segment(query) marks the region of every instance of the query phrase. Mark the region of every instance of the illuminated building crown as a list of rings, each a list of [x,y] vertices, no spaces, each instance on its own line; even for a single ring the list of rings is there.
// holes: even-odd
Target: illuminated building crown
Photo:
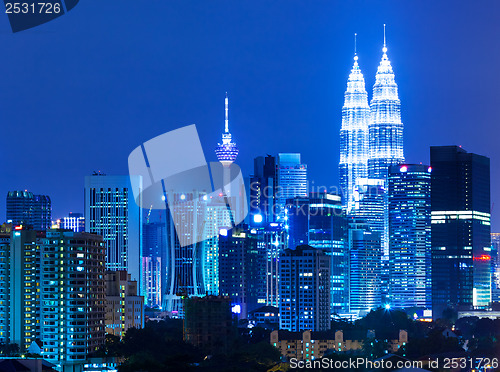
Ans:
[[[223,163],[230,163],[234,162],[239,152],[238,148],[234,142],[232,142],[232,138],[229,132],[228,119],[228,98],[226,92],[225,103],[225,130],[222,136],[222,143],[219,143],[216,149],[215,148],[216,155],[219,161]]]

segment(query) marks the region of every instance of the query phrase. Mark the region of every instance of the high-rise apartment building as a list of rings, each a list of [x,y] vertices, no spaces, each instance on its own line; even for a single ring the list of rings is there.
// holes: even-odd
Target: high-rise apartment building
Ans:
[[[267,253],[264,246],[258,243],[258,235],[247,228],[248,227],[244,225],[229,229],[221,229],[219,239],[219,282],[220,294],[223,296],[228,296],[232,301],[234,312],[238,314],[240,318],[246,319],[248,312],[260,307],[265,302],[266,296],[266,263]]]
[[[17,227],[11,234],[10,241],[10,246],[4,244],[3,248],[9,249],[8,260],[10,261],[8,277],[5,277],[9,295],[9,342],[18,344],[21,352],[26,352],[30,345],[40,334],[40,304],[43,297],[39,296],[40,285],[45,283],[40,281],[40,248],[37,242],[36,232],[33,230],[28,230]]]
[[[105,320],[105,329],[107,334],[111,334],[116,336],[123,337],[128,329],[133,327],[140,328],[144,328],[144,297],[138,294],[138,290],[137,281],[131,280],[130,274],[123,270],[117,271],[106,271],[105,276],[105,305],[106,309]]]
[[[43,195],[35,195],[31,192],[25,191],[10,191],[7,193],[6,204],[6,219],[15,225],[21,225],[30,226],[36,230],[43,230],[51,228],[52,223],[51,218],[51,200],[49,196]]]
[[[102,237],[94,234],[61,230],[49,230],[39,239],[40,251],[40,271],[39,286],[40,308],[36,318],[40,321],[40,336],[43,346],[43,356],[50,362],[60,365],[80,363],[104,344],[105,338],[104,318],[105,310],[105,284],[104,280],[105,264],[105,247]]]
[[[347,83],[347,89],[344,96],[344,104],[342,110],[342,124],[340,134],[340,161],[339,165],[340,183],[343,199],[343,204],[346,208],[348,212],[351,210],[354,199],[353,192],[358,179],[368,177],[368,125],[370,117],[370,108],[368,104],[368,95],[365,88],[365,81],[358,63],[358,56],[354,55],[354,64]]]
[[[487,157],[467,152],[458,146],[440,146],[430,148],[432,170],[431,177],[431,217],[432,229],[431,233],[432,251],[432,309],[434,318],[439,318],[446,307],[468,306],[487,307],[491,300],[491,260],[490,211],[490,161]]]
[[[307,165],[301,163],[301,155],[298,153],[279,153],[277,161],[277,188],[276,193],[277,197],[276,218],[278,220],[283,220],[287,200],[299,196],[307,196],[308,191],[307,188]]]
[[[330,270],[331,276],[330,288],[331,292],[331,311],[336,314],[348,312],[349,289],[347,285],[348,273],[347,223],[342,206],[340,196],[324,193],[310,193],[308,197],[298,197],[288,200],[286,217],[287,217],[289,237],[289,247],[293,249],[298,246],[306,244],[315,248],[321,249],[331,260]]]
[[[304,244],[293,249],[286,249],[280,258],[280,329],[288,330],[295,332],[305,330],[321,331],[330,329],[330,258],[321,250]]]
[[[140,291],[143,294],[141,269],[142,241],[142,210],[133,198],[132,186],[142,189],[142,176],[110,176],[102,174],[96,174],[85,177],[85,231],[103,236],[106,247],[106,268],[110,270],[126,270],[131,276],[133,280],[138,280]]]
[[[0,343],[6,344],[9,342],[10,332],[10,317],[9,313],[10,305],[10,241],[11,241],[10,237],[11,231],[8,232],[3,229],[0,229],[0,240]],[[7,226],[5,223],[2,227]]]
[[[363,316],[381,305],[381,257],[380,245],[381,239],[380,233],[372,231],[366,221],[354,219],[350,221],[348,233],[349,259],[349,276],[348,280],[349,296],[349,312],[358,316]]]
[[[420,307],[430,309],[431,305],[431,174],[432,168],[425,165],[402,164],[390,167],[388,176],[389,220],[389,287],[390,301],[393,307],[402,308]]]
[[[44,231],[36,231],[18,226],[8,235],[2,225],[0,233],[0,297],[2,312],[0,319],[0,338],[4,343],[18,343],[21,353],[26,353],[37,339],[41,344],[42,353],[45,359],[61,368],[71,368],[75,364],[80,363],[104,344],[104,294],[105,247],[101,237],[94,234],[73,232],[69,230],[55,229]]]

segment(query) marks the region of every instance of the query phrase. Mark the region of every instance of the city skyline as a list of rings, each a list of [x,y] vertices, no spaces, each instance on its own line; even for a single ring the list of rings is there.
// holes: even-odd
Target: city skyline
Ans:
[[[445,2],[428,11],[430,4],[419,5],[411,14],[395,1],[383,5],[364,3],[363,7],[323,3],[306,7],[294,4],[275,3],[264,12],[246,11],[245,6],[219,2],[207,16],[203,5],[191,12],[192,20],[201,22],[204,35],[175,20],[175,14],[187,13],[187,4],[151,4],[155,12],[132,14],[132,6],[115,9],[122,17],[105,18],[104,14],[111,9],[111,3],[103,3],[100,13],[93,4],[80,4],[77,11],[31,31],[4,37],[4,66],[14,77],[5,77],[2,119],[12,128],[23,128],[23,135],[2,142],[7,163],[5,176],[8,181],[0,189],[0,194],[23,189],[52,196],[54,218],[63,217],[69,212],[83,212],[83,178],[97,169],[109,174],[126,174],[127,154],[144,140],[187,124],[196,123],[207,159],[214,160],[213,147],[219,140],[222,119],[221,100],[226,90],[231,97],[231,131],[240,149],[239,163],[245,175],[251,174],[253,158],[263,153],[300,152],[316,185],[338,185],[338,145],[343,91],[352,62],[354,32],[358,33],[358,52],[368,91],[373,87],[383,39],[382,24],[387,23],[387,43],[397,78],[402,104],[402,120],[405,124],[405,156],[408,163],[429,163],[429,145],[458,145],[492,159],[492,203],[500,201],[495,193],[500,180],[496,159],[500,158],[493,136],[480,136],[469,133],[471,126],[480,133],[489,133],[498,111],[495,105],[497,75],[479,73],[486,63],[494,65],[500,54],[485,45],[497,35],[486,27],[493,12],[454,2],[454,20],[441,19],[447,7]],[[251,24],[261,18],[267,33],[237,22],[245,14]],[[73,24],[86,25],[91,20],[94,28],[86,28],[85,34],[74,30]],[[500,223],[493,208],[492,231],[499,231]],[[100,57],[89,62],[85,56],[89,47]],[[315,21],[300,22],[304,8]],[[40,138],[46,139],[50,146],[37,147]],[[5,33],[9,26],[4,18],[0,28]],[[177,26],[180,31],[170,36],[169,29]],[[467,31],[460,26],[465,23],[474,25]],[[32,110],[22,110],[28,100]],[[414,31],[424,22],[426,30]],[[0,198],[0,209],[5,210],[4,199]],[[132,63],[118,65],[124,58]],[[304,131],[313,124],[317,130]],[[39,125],[45,125],[40,136]],[[74,98],[68,101],[68,91]]]

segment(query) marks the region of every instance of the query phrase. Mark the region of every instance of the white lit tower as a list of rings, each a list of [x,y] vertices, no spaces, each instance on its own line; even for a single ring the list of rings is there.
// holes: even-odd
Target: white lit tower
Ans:
[[[343,195],[343,204],[347,209],[348,213],[353,208],[354,198],[353,192],[358,179],[364,179],[368,177],[368,126],[370,115],[370,108],[368,104],[368,96],[365,86],[365,81],[358,63],[358,58],[355,47],[354,63],[347,84],[347,88],[344,97],[344,105],[342,109],[342,124],[340,134],[340,161],[339,165],[340,183]]]
[[[387,56],[387,51],[384,24],[384,42],[382,59],[376,73],[376,81],[373,88],[373,96],[370,104],[371,114],[369,125],[369,149],[368,170],[370,178],[377,178],[386,180],[389,166],[404,163],[403,142],[403,123],[401,122],[400,105],[400,101],[398,97],[398,88],[395,82],[394,73],[390,62]]]
[[[238,148],[234,142],[232,142],[232,137],[229,131],[228,116],[228,99],[226,91],[225,104],[225,130],[222,136],[222,143],[219,143],[215,151],[218,159],[222,164],[224,168],[224,185],[226,190],[229,190],[225,186],[230,184],[230,173],[229,169],[231,165],[236,159],[239,152]]]

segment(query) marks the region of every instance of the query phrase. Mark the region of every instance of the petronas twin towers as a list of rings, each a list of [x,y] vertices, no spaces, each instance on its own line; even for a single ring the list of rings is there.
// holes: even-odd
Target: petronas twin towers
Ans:
[[[358,63],[358,57],[355,52],[353,67],[349,76],[342,114],[342,124],[340,134],[340,183],[344,198],[344,204],[348,213],[356,209],[356,190],[360,184],[374,184],[373,180],[381,180],[379,184],[383,185],[386,179],[389,166],[404,163],[403,144],[403,126],[400,113],[400,101],[398,97],[398,90],[392,67],[387,55],[387,49],[385,41],[385,27],[384,30],[384,45],[382,58],[377,70],[372,99],[369,106],[364,77]]]

